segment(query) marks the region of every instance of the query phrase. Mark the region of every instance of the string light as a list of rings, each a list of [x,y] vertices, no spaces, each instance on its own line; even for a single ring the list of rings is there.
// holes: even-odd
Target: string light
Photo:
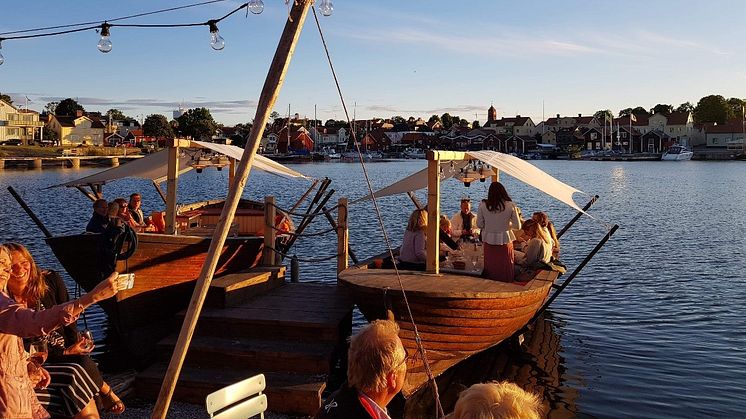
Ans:
[[[319,9],[323,16],[331,16],[333,12],[333,5],[331,0],[322,0],[320,6],[319,4]]]
[[[248,8],[251,13],[256,14],[261,14],[264,8],[264,4],[262,0],[252,0],[248,2]]]
[[[97,45],[98,50],[104,53],[109,53],[112,49],[112,44],[110,40],[110,25],[106,22],[101,25],[101,38]]]
[[[215,50],[222,50],[225,46],[225,42],[222,36],[220,36],[216,21],[213,20],[208,22],[209,27],[211,36],[211,40],[210,45]]]

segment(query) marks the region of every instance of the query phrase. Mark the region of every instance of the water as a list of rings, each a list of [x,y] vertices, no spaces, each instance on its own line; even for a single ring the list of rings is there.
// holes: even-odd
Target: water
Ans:
[[[746,403],[746,321],[739,311],[746,299],[745,287],[746,209],[746,164],[739,162],[624,162],[536,161],[536,165],[569,184],[601,197],[591,211],[594,219],[583,217],[562,239],[562,259],[573,269],[615,222],[622,227],[552,307],[539,337],[528,339],[534,346],[507,354],[508,364],[488,358],[475,358],[471,370],[485,370],[484,378],[507,378],[541,393],[552,416],[739,417]],[[90,213],[90,204],[76,189],[43,188],[94,172],[95,168],[36,171],[3,171],[0,175],[4,205],[0,206],[1,241],[14,240],[26,244],[44,268],[62,269],[35,228],[4,188],[13,185],[54,234],[82,231]],[[328,206],[334,206],[338,197],[356,198],[365,195],[365,181],[359,165],[351,163],[294,164],[293,168],[316,178],[328,176],[336,193]],[[299,241],[293,251],[301,260],[301,278],[307,281],[334,282],[336,261],[302,262],[334,255],[337,239],[331,234]],[[350,206],[350,245],[361,259],[381,252],[385,245],[370,202]],[[559,228],[574,216],[572,211],[542,194],[503,175],[502,180],[524,214],[545,209]],[[245,197],[261,200],[266,195],[276,195],[279,207],[290,208],[309,184],[253,172]],[[190,173],[180,179],[181,202],[226,195],[227,172],[206,171],[202,174]],[[399,244],[412,203],[405,195],[380,199],[379,203],[392,244]],[[399,161],[367,164],[372,183],[378,188],[424,167],[425,161]],[[160,199],[148,181],[113,182],[105,187],[105,197],[110,199],[137,191],[143,194],[145,210],[160,209]],[[458,199],[467,194],[474,200],[485,197],[487,183],[473,183],[469,189],[450,180],[443,185],[442,210],[450,216],[458,210]],[[94,309],[88,316],[89,325],[96,332],[100,350],[104,350],[105,319],[100,311]],[[311,232],[329,229],[323,220],[311,226]],[[576,196],[576,201],[582,206],[590,197]],[[418,199],[426,201],[423,191]]]

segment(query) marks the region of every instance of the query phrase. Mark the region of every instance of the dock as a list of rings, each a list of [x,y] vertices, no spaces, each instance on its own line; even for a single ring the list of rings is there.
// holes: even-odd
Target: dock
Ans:
[[[206,395],[222,387],[260,373],[265,374],[267,381],[266,392],[270,411],[289,414],[312,415],[319,409],[331,373],[338,361],[346,355],[346,340],[351,331],[352,299],[344,289],[333,284],[285,283],[285,267],[263,267],[214,279],[192,340],[175,391],[174,400],[199,404],[204,404]],[[158,362],[138,374],[135,382],[137,396],[145,399],[156,399],[178,337],[177,332],[160,341],[158,345]],[[184,319],[186,311],[179,313],[179,321]]]
[[[120,163],[144,157],[143,155],[137,154],[131,155],[89,156],[68,155],[64,156],[38,157],[4,157],[0,158],[0,170],[13,168],[20,169],[41,169],[47,167],[52,168],[78,168],[82,165],[107,166],[112,167],[119,166]]]

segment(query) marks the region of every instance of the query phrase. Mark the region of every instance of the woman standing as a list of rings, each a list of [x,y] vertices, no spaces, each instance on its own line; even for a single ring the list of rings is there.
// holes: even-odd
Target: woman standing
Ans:
[[[514,278],[514,255],[512,242],[516,239],[512,230],[521,228],[521,221],[518,216],[516,208],[503,185],[498,182],[492,182],[489,188],[487,199],[481,201],[477,214],[477,226],[481,229],[484,252],[484,267],[483,276],[490,279],[506,282],[512,282]]]
[[[47,343],[49,355],[44,367],[51,374],[51,387],[60,391],[37,391],[37,395],[41,403],[51,412],[73,417],[84,411],[89,403],[95,403],[92,398],[100,392],[103,407],[105,411],[120,414],[126,407],[103,379],[97,365],[88,355],[94,348],[94,343],[80,336],[75,323],[71,324],[52,331],[42,338]],[[29,252],[23,245],[16,243],[6,243],[11,255],[12,271],[7,287],[10,295],[17,303],[37,311],[68,302],[69,296],[62,278],[55,271],[42,271],[38,266]]]
[[[50,330],[72,323],[85,308],[115,295],[119,286],[118,275],[115,271],[89,293],[78,299],[65,304],[55,306],[40,312],[28,309],[12,300],[8,295],[6,289],[12,269],[11,255],[6,247],[0,245],[0,360],[2,372],[0,376],[0,418],[48,418],[49,414],[39,403],[34,393],[34,387],[46,387],[49,383],[49,376],[43,368],[37,368],[41,378],[35,382],[31,381],[29,363],[21,338],[44,335]],[[88,417],[97,418],[98,414],[94,406]]]

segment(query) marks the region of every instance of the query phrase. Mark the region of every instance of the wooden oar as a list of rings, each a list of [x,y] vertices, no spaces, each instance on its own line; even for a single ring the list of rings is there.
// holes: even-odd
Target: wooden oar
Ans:
[[[51,238],[53,236],[37,216],[33,212],[30,208],[20,196],[14,189],[14,188],[8,185],[7,189],[20,205],[27,214],[47,238]]]

